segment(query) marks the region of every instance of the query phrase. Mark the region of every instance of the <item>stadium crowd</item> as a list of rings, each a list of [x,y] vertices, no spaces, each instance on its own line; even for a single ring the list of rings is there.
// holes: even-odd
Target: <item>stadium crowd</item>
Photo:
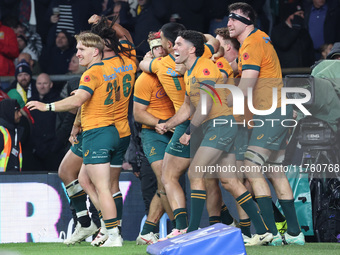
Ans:
[[[282,167],[288,138],[289,128],[267,125],[251,130],[244,126],[221,125],[215,129],[213,123],[222,118],[230,123],[266,118],[283,120],[280,110],[282,79],[282,68],[310,67],[317,61],[324,59],[340,59],[340,0],[280,1],[274,6],[269,0],[240,2],[235,1],[159,0],[118,1],[114,0],[61,0],[41,1],[17,0],[0,2],[0,76],[14,76],[13,83],[1,82],[0,122],[1,142],[0,171],[57,171],[67,190],[77,223],[73,234],[65,240],[65,244],[73,244],[97,233],[91,245],[105,247],[123,246],[123,240],[120,234],[123,205],[118,183],[121,169],[133,169],[134,174],[141,179],[143,196],[148,216],[136,244],[151,244],[158,241],[157,224],[165,211],[169,217],[174,228],[166,238],[172,238],[198,229],[205,203],[208,211],[210,225],[219,222],[234,226],[240,226],[245,245],[261,245],[304,244],[305,240],[297,219],[292,190],[284,172],[266,174],[274,188],[284,215],[273,204],[269,187],[261,171],[261,165],[268,164]],[[215,88],[215,84],[235,84],[247,98],[252,96],[256,110],[269,110],[272,104],[272,87],[277,89],[278,106],[268,117],[249,113],[233,116],[233,98],[227,90]],[[256,169],[250,173],[229,173],[208,178],[204,173],[195,173],[195,165],[204,166],[217,164]],[[239,223],[232,217],[223,201],[219,183],[236,199]],[[182,177],[187,171],[191,193],[191,208],[187,211]],[[92,202],[92,215],[98,214],[100,220],[90,219],[86,205],[87,194]],[[53,75],[71,75],[66,83],[52,79]],[[293,117],[293,109],[287,106],[287,115]],[[251,222],[255,228],[255,234],[251,235],[250,228]]]

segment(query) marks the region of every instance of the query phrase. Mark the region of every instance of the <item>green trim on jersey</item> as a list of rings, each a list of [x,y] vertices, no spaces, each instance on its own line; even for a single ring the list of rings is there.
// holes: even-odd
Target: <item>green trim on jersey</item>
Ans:
[[[81,85],[80,84],[79,89],[82,89],[88,92],[92,95],[93,95],[94,91],[90,88],[83,85]]]
[[[150,103],[150,102],[139,98],[135,96],[133,97],[133,101],[140,103],[144,105],[149,105]]]
[[[251,70],[260,71],[260,66],[254,65],[242,65],[242,71],[247,70]]]

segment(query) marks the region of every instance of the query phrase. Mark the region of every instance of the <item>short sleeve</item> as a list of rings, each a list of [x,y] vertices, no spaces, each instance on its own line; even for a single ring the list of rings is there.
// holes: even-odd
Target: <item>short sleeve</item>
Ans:
[[[261,48],[261,44],[260,43],[258,44],[252,44],[250,47],[250,44],[245,45],[245,46],[240,54],[240,57],[242,65],[242,71],[245,70],[253,70],[260,71],[261,64],[263,56]]]
[[[134,95],[133,101],[146,105],[149,105],[150,103],[152,92],[152,84],[153,84],[151,80],[147,79],[148,76],[144,76],[144,74],[142,74],[137,80],[135,84]]]
[[[95,73],[94,69],[90,69],[84,72],[80,80],[79,87],[79,89],[81,89],[85,90],[91,94],[92,95],[98,84],[100,84],[98,77],[98,74]]]

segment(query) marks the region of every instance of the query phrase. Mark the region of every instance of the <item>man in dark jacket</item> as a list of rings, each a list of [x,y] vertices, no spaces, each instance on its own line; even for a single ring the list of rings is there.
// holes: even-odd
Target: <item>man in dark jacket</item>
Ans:
[[[320,51],[320,46],[326,43],[334,43],[340,40],[340,28],[339,30],[340,22],[340,6],[339,1],[335,0],[314,0],[310,1],[304,1],[307,2],[305,9],[305,24],[310,34],[313,41],[315,52],[316,60],[319,60],[321,56]]]
[[[56,127],[57,115],[62,114],[50,111],[47,112],[33,111],[31,113],[34,119],[35,123],[32,130],[33,153],[37,161],[36,170],[45,171],[57,171],[59,165],[64,155],[64,148],[61,146],[56,146],[63,144],[56,135],[57,134]],[[42,73],[37,77],[36,86],[39,95],[31,98],[32,100],[36,100],[45,103],[49,103],[61,100],[57,92],[52,90],[53,84],[49,77],[46,73]]]
[[[1,131],[0,140],[0,149],[1,153],[0,158],[0,172],[11,171],[21,171],[22,163],[22,156],[20,139],[21,139],[23,132],[23,128],[18,127],[19,122],[21,117],[20,107],[15,99],[5,99],[0,102],[0,133]]]
[[[10,98],[15,99],[17,100],[21,108],[23,108],[27,102],[34,94],[36,97],[37,93],[35,83],[35,82],[32,78],[32,71],[30,66],[24,59],[16,66],[15,73],[15,80],[7,90],[5,90]]]
[[[309,67],[314,64],[314,53],[313,42],[310,36],[308,31],[304,27],[304,13],[300,5],[295,3],[285,5],[282,17],[282,21],[278,25],[273,28],[271,38],[274,46],[277,52],[280,62],[282,68]]]

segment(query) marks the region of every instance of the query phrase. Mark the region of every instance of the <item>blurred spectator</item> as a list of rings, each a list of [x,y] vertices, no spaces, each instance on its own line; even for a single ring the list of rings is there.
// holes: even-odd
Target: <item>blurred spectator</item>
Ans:
[[[168,21],[170,17],[169,9],[166,3],[166,0],[138,0],[138,4],[136,10],[136,16],[134,19],[134,26],[133,39],[136,46],[136,51],[140,61],[144,56],[150,49],[148,44],[145,38],[147,38],[150,31],[158,31],[164,23]]]
[[[21,23],[17,17],[8,17],[4,20],[4,24],[12,28],[17,36],[18,41],[21,40],[19,41],[23,44],[19,45],[20,52],[27,53],[29,53],[34,61],[37,62],[42,50],[42,43],[40,35],[31,30],[30,29],[28,24]]]
[[[22,165],[22,150],[20,141],[23,133],[23,128],[18,125],[22,116],[20,111],[20,107],[16,100],[12,99],[5,99],[0,102],[0,153],[1,151],[0,160],[0,172],[21,171]]]
[[[114,3],[115,2],[119,2],[115,0],[116,1],[110,0],[102,0],[102,10],[100,14],[101,15],[105,16],[110,15],[113,13]]]
[[[25,60],[29,65],[32,71],[33,69],[34,61],[32,59],[31,55],[28,53],[20,53],[17,59],[16,59],[18,63],[17,64],[21,62],[23,60]]]
[[[320,48],[323,44],[328,43],[334,43],[340,40],[340,10],[339,1],[335,0],[312,0],[305,9],[305,24],[309,32],[312,39],[314,45],[315,55],[315,59],[320,59],[321,57]]]
[[[326,59],[327,55],[329,54],[333,46],[333,44],[324,44],[320,47],[321,55],[321,59]]]
[[[72,78],[67,81],[62,90],[60,94],[61,98],[65,98],[69,96],[70,96],[71,92],[74,90],[78,89],[80,79],[80,75],[86,70],[86,67],[79,65],[79,60],[76,56],[76,54],[74,54],[69,64],[69,69],[68,67],[69,73],[66,74],[73,75],[79,74],[79,77]]]
[[[14,32],[10,27],[6,26],[3,25],[1,21],[0,22],[0,76],[13,76],[15,72],[14,59],[18,57],[19,53],[19,50],[17,41],[16,36]]]
[[[40,68],[39,63],[34,61],[29,53],[20,53],[18,57],[15,61],[16,64],[20,63],[23,60],[25,60],[29,65],[30,66],[32,71],[32,75],[36,75],[40,73]]]
[[[19,52],[22,52],[24,48],[26,48],[28,42],[26,36],[25,36],[21,34],[22,35],[17,35],[17,39],[19,50]],[[31,53],[30,55],[32,56]],[[37,57],[36,55],[35,57]]]
[[[67,74],[70,61],[76,50],[75,45],[75,41],[73,37],[67,32],[64,30],[59,32],[55,40],[55,44],[49,48],[48,47],[44,48],[41,56],[39,61],[40,65],[42,71],[50,75],[53,74]]]
[[[134,29],[133,19],[130,10],[130,6],[128,2],[129,1],[123,1],[115,0],[112,8],[112,12],[106,14],[110,14],[106,17],[108,17],[112,16],[117,17],[116,22],[118,23],[125,28],[130,31],[133,31]]]
[[[207,15],[207,7],[210,6],[206,3],[211,3],[207,0],[172,0],[171,3],[171,8],[172,18],[175,14],[177,17],[176,19],[170,21],[183,24],[187,29],[199,31],[205,33],[209,30],[209,23]],[[156,29],[152,31],[157,31]]]
[[[280,62],[282,68],[309,67],[315,63],[313,43],[308,31],[304,27],[304,13],[302,9],[301,5],[294,3],[291,4],[286,4],[282,13],[282,21],[278,25],[273,28],[271,38],[274,46],[277,52]]]
[[[102,1],[94,0],[52,0],[47,11],[44,22],[45,26],[42,33],[47,38],[46,42],[47,46],[53,45],[57,34],[63,30],[65,30],[72,36],[82,31],[90,29],[90,27],[88,23],[88,19],[94,14],[101,13],[102,7]]]
[[[231,2],[231,0],[211,0],[209,6],[208,12],[209,24],[209,34],[216,36],[215,32],[216,28],[227,27],[228,19],[228,6]]]
[[[75,53],[72,57],[70,62],[68,68],[69,73],[67,74],[82,74],[86,69],[86,67],[84,66],[79,65],[79,60]]]
[[[59,113],[51,111],[44,112],[36,111],[30,111],[35,122],[32,131],[33,153],[34,156],[37,161],[34,170],[41,171],[57,171],[59,165],[64,155],[64,151],[62,147],[64,141],[62,141],[56,136],[57,132],[56,127]],[[47,73],[42,73],[37,77],[36,86],[38,93],[39,94],[34,96],[30,99],[45,103],[49,103],[57,101],[61,99],[57,93],[52,89],[53,83]]]
[[[327,56],[327,59],[333,59],[340,60],[340,42],[336,42]]]
[[[34,80],[32,78],[32,72],[31,68],[28,63],[24,60],[23,60],[16,66],[15,73],[15,80],[11,85],[8,90],[5,91],[8,95],[10,98],[15,99],[17,100],[21,108],[23,108],[28,100],[34,95],[38,94],[37,93]]]

